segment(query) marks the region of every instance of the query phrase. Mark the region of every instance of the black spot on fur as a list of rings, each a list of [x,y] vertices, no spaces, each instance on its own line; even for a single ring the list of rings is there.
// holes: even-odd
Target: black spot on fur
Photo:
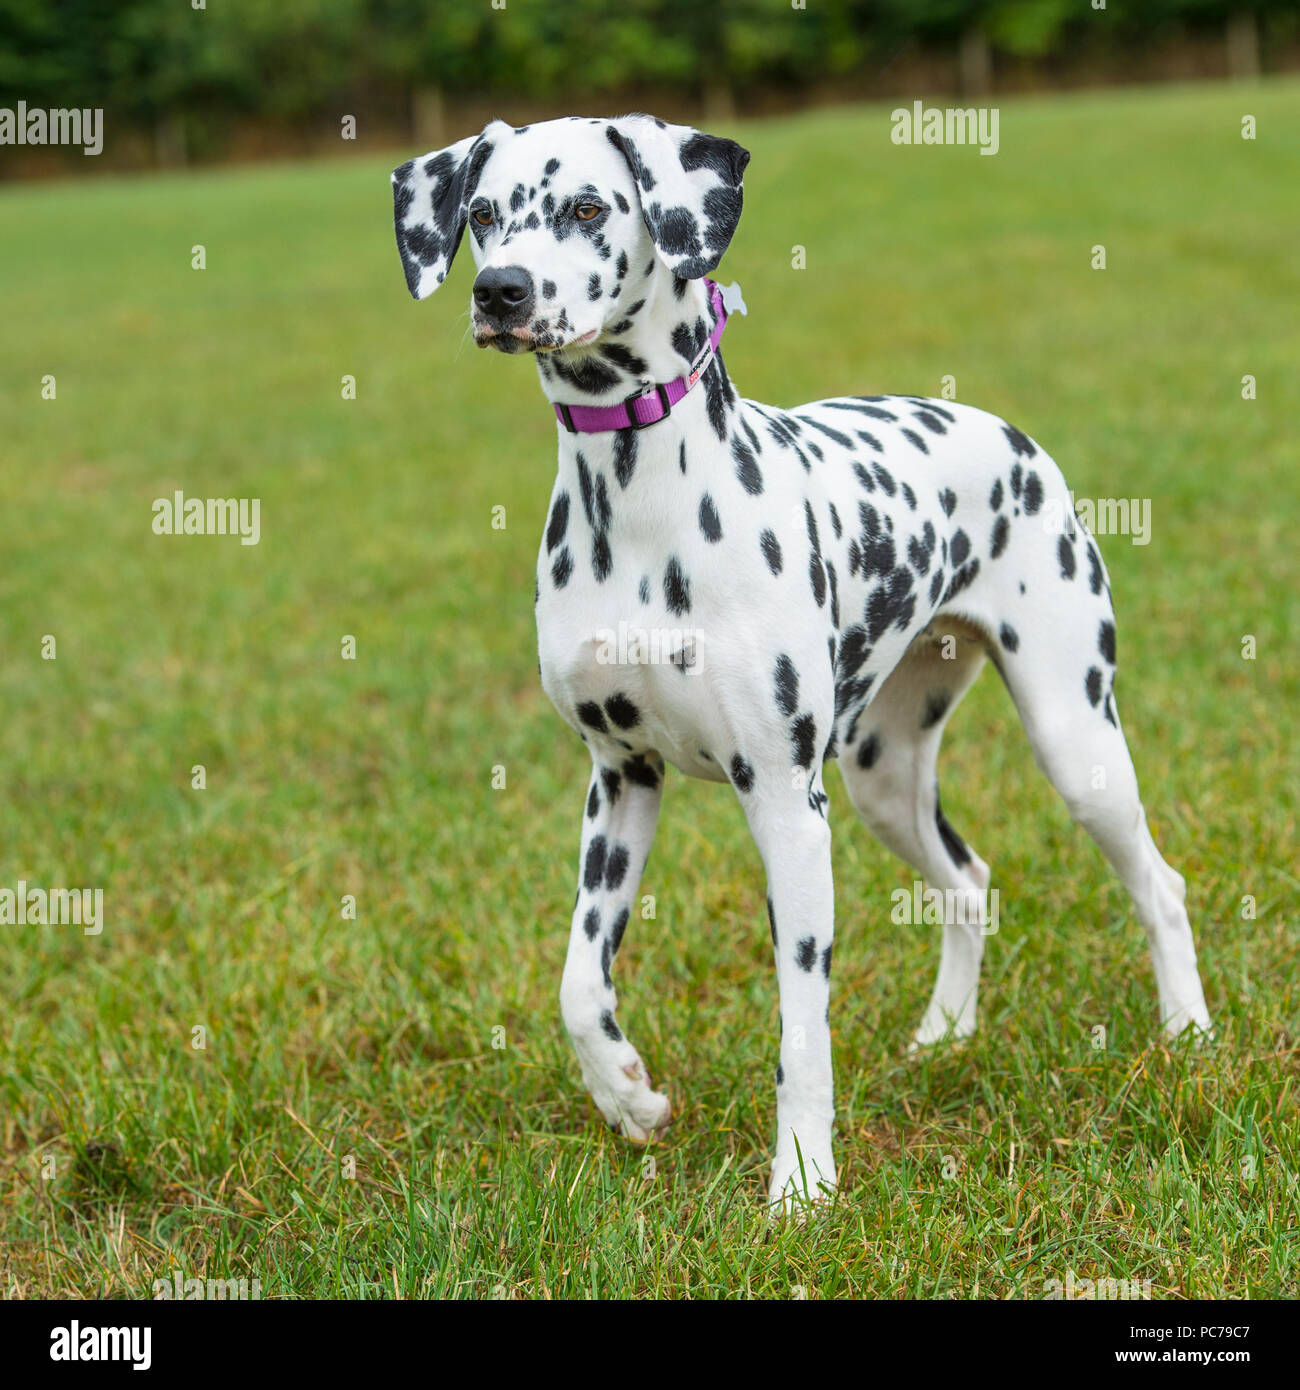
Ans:
[[[670,612],[675,616],[680,616],[690,611],[690,594],[689,581],[683,573],[680,562],[676,556],[671,556],[668,561],[665,570],[663,585],[665,601]]]
[[[552,578],[556,588],[561,589],[566,585],[572,573],[573,567],[572,557],[567,546],[561,550],[552,567]]]
[[[990,558],[999,558],[1005,550],[1009,538],[1010,530],[1009,522],[1005,515],[1000,514],[996,519],[993,529],[990,551]]]
[[[570,502],[568,491],[559,493],[554,503],[546,534],[546,547],[549,555],[564,538],[567,526]]]
[[[606,838],[602,835],[598,835],[593,838],[589,847],[584,870],[584,886],[589,891],[595,891],[600,885],[604,876],[607,846]]]
[[[788,655],[782,654],[777,659],[775,673],[775,681],[776,701],[783,714],[788,717],[793,715],[798,705],[799,682],[798,675],[792,662]]]
[[[635,704],[623,693],[617,692],[605,701],[604,710],[614,724],[624,730],[634,727],[640,720],[640,714]]]
[[[605,885],[608,890],[617,890],[623,883],[629,864],[629,853],[627,847],[622,844],[616,844],[607,857],[605,871]]]
[[[753,768],[738,752],[732,759],[730,770],[731,779],[738,791],[747,792],[753,788]]]
[[[814,717],[810,714],[804,714],[797,719],[791,729],[791,735],[794,752],[795,765],[807,769],[811,767],[816,748],[816,726]]]
[[[622,1040],[623,1036],[610,1010],[601,1013],[600,1021],[601,1029],[610,1040],[617,1042]]]
[[[1024,488],[1024,508],[1026,515],[1036,515],[1040,508],[1043,498],[1043,490],[1041,480],[1036,472],[1030,471],[1026,478]]]
[[[774,533],[770,530],[764,530],[760,537],[760,545],[767,564],[773,575],[779,575],[782,570],[782,553],[780,545]]]
[[[1085,678],[1085,689],[1090,704],[1094,707],[1098,705],[1101,699],[1103,678],[1102,673],[1098,668],[1090,667]]]
[[[800,940],[797,945],[795,960],[799,968],[806,972],[811,972],[815,964],[817,955],[815,937],[809,936]]]
[[[600,806],[600,801],[599,790],[594,781],[590,789],[587,807],[587,814],[588,818],[593,818],[598,814]]]
[[[600,705],[593,701],[588,701],[578,705],[577,712],[580,721],[598,732],[607,732],[607,725]]]
[[[936,827],[947,852],[955,865],[960,868],[971,862],[971,854],[968,848],[949,823],[943,812],[936,791]]]
[[[1002,623],[999,635],[1002,646],[1009,652],[1014,653],[1018,650],[1019,640],[1017,633],[1009,624]]]
[[[1073,547],[1068,537],[1062,533],[1058,541],[1058,556],[1062,578],[1072,581],[1076,572],[1076,560]],[[1030,475],[1031,479],[1036,475]]]
[[[708,541],[715,543],[722,539],[722,531],[717,510],[710,496],[706,493],[702,496],[699,506],[698,518],[700,529]]]
[[[927,694],[922,714],[920,726],[923,730],[931,728],[941,720],[948,708],[950,700],[950,691],[935,691]]]
[[[1106,662],[1112,665],[1116,665],[1116,633],[1114,623],[1108,620],[1103,620],[1100,625],[1099,638],[1099,650]]]
[[[873,732],[859,745],[857,753],[857,765],[864,770],[868,770],[873,767],[878,759],[881,748],[881,741],[879,735]]]
[[[583,927],[587,940],[594,940],[600,929],[600,915],[598,909],[592,907],[585,916]]]

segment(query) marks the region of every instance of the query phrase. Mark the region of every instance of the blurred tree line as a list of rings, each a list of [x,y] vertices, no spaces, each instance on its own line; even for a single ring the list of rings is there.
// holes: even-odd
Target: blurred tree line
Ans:
[[[0,0],[0,106],[101,106],[117,121],[150,133],[163,162],[181,159],[195,133],[234,118],[291,126],[359,110],[382,112],[389,125],[410,125],[435,138],[456,99],[582,102],[632,91],[672,92],[716,115],[727,115],[736,96],[756,88],[811,89],[830,80],[879,71],[908,46],[957,54],[960,86],[970,94],[988,89],[998,56],[1046,61],[1088,50],[1103,58],[1186,35],[1218,34],[1226,46],[1228,71],[1248,76],[1260,67],[1261,35],[1292,44],[1300,27],[1297,0],[42,0]]]

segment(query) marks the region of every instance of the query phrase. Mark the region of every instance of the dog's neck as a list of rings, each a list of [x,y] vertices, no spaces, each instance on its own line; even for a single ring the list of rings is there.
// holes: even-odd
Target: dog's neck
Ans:
[[[627,305],[623,314],[591,345],[537,356],[538,372],[543,391],[552,404],[581,405],[610,405],[684,375],[715,326],[715,318],[705,280],[679,280],[657,262],[647,274],[632,273],[620,284],[620,298]]]

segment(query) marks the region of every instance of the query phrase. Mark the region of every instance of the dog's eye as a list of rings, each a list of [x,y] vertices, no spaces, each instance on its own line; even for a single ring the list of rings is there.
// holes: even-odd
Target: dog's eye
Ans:
[[[577,219],[583,221],[590,221],[595,219],[603,209],[597,204],[588,202],[580,204],[574,209],[574,214]]]
[[[484,208],[479,208],[473,211],[472,216],[475,222],[479,225],[485,227],[492,225],[493,217],[491,210]]]

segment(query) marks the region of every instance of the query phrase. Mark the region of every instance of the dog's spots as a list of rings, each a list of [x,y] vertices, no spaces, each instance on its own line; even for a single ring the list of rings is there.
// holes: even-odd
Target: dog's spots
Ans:
[[[945,571],[941,568],[935,571],[929,590],[929,601],[932,607],[937,604],[944,586]]]
[[[1101,671],[1095,667],[1090,667],[1086,673],[1085,682],[1085,690],[1090,704],[1095,708],[1101,700],[1103,676]]]
[[[620,948],[629,919],[629,908],[623,908],[619,913],[610,932],[611,953],[616,955]]]
[[[648,575],[643,575],[638,588],[638,596],[642,604],[649,604],[651,600],[651,587]]]
[[[584,868],[584,887],[589,891],[595,891],[600,885],[604,876],[606,859],[607,843],[604,835],[596,835],[589,846]]]
[[[991,491],[989,499],[989,508],[995,512],[999,511],[1003,503],[1004,498],[1003,485],[1000,477],[995,482]]]
[[[716,543],[722,539],[722,530],[718,513],[715,505],[709,494],[705,493],[702,497],[699,505],[698,520],[701,531],[709,542]]]
[[[606,767],[601,770],[601,781],[607,799],[611,807],[616,804],[621,790],[621,780],[619,772],[615,769]]]
[[[1043,490],[1041,480],[1036,472],[1030,471],[1025,479],[1024,492],[1024,509],[1026,515],[1036,515],[1040,508],[1043,498]]]
[[[747,792],[751,790],[754,782],[754,774],[752,766],[738,752],[732,759],[730,770],[731,780],[739,792]]]
[[[990,558],[997,559],[1002,555],[1007,545],[1010,533],[1010,524],[1005,515],[1000,514],[996,519],[992,533],[990,549]]]
[[[679,468],[681,473],[685,475],[687,468],[687,460],[685,439],[683,439],[679,448]]]
[[[736,463],[736,472],[743,488],[751,496],[760,495],[763,491],[763,476],[756,459],[750,447],[738,437],[733,436],[731,443],[732,453]]]
[[[626,846],[620,843],[615,845],[608,855],[605,867],[605,885],[608,890],[613,891],[621,887],[627,872],[629,861],[629,852]]]
[[[612,569],[612,556],[607,533],[604,529],[596,532],[593,538],[592,549],[592,566],[595,579],[599,582],[604,582],[608,577]]]
[[[611,1012],[605,1010],[600,1017],[600,1025],[603,1032],[609,1039],[615,1042],[621,1041],[623,1036]]]
[[[778,938],[775,912],[772,898],[769,893],[766,899],[767,912],[770,926],[770,935],[773,946],[776,947],[778,943]]]
[[[800,969],[806,972],[811,972],[816,962],[817,955],[815,938],[811,935],[800,940],[797,944],[795,957],[796,963]]]
[[[797,719],[791,729],[791,739],[794,752],[794,761],[796,766],[806,769],[811,768],[816,748],[816,724],[812,714],[804,714]]]
[[[1003,623],[1000,628],[999,637],[1002,646],[1010,653],[1015,653],[1019,646],[1019,638],[1014,629],[1008,623]]]
[[[589,794],[586,813],[588,817],[594,819],[599,812],[600,806],[600,800],[599,791],[597,785],[593,782]]]
[[[587,287],[587,297],[588,301],[594,302],[600,299],[603,293],[599,273],[592,272],[589,277]]]
[[[909,428],[901,426],[900,431],[905,438],[923,453],[929,453],[929,448],[922,436]]]
[[[774,533],[769,529],[765,529],[760,535],[760,546],[768,567],[773,575],[780,575],[783,565],[781,547]]]
[[[927,410],[919,410],[914,413],[914,418],[933,433],[942,435],[946,433],[946,427],[936,415]]]
[[[588,940],[594,940],[599,933],[601,924],[600,913],[594,906],[587,913],[584,920],[583,929]]]
[[[603,733],[607,732],[607,726],[604,715],[599,705],[593,701],[587,701],[577,705],[577,714],[580,721],[597,732]]]
[[[955,494],[952,489],[945,488],[940,492],[939,497],[940,504],[946,516],[951,517],[957,505],[957,499]]]
[[[568,491],[559,493],[555,500],[546,533],[546,547],[549,555],[565,537],[568,520],[570,501]]]
[[[1099,636],[1099,650],[1105,661],[1111,665],[1116,665],[1116,633],[1114,623],[1108,620],[1103,620],[1100,625]]]
[[[949,691],[935,691],[927,693],[921,717],[920,728],[924,730],[931,728],[940,722],[948,708],[951,696]]]
[[[617,692],[605,701],[604,711],[617,727],[626,730],[636,726],[640,721],[640,712],[634,703],[623,693]]]
[[[936,789],[936,809],[935,813],[936,827],[946,850],[954,865],[960,868],[971,862],[970,851],[948,821],[942,810]]]
[[[665,602],[670,612],[675,616],[680,616],[690,611],[690,592],[689,581],[682,570],[680,562],[676,555],[669,558],[665,569],[663,587]]]
[[[881,740],[878,733],[873,732],[859,745],[856,757],[858,767],[864,770],[870,770],[877,762],[881,749]]]
[[[782,654],[777,659],[775,673],[775,691],[777,703],[783,714],[788,717],[793,715],[798,705],[799,682],[798,675],[792,662],[788,655]]]
[[[823,950],[821,958],[822,972],[825,979],[829,980],[831,971],[833,951],[833,942]]]
[[[567,545],[555,559],[551,569],[553,583],[557,589],[562,589],[567,583],[573,571],[573,560]]]
[[[638,754],[624,762],[622,769],[623,776],[630,782],[647,789],[653,790],[659,787],[659,776],[657,771],[646,759],[644,754]]]
[[[954,535],[951,542],[949,552],[950,562],[955,566],[959,566],[964,563],[970,552],[970,544],[969,539],[965,531],[959,528]]]
[[[1010,475],[1010,488],[1013,498],[1020,498],[1023,484],[1023,470],[1021,464],[1017,463],[1012,467]]]
[[[1063,534],[1058,539],[1058,557],[1062,579],[1072,580],[1076,572],[1076,559],[1073,546],[1067,536]]]
[[[1100,594],[1104,585],[1104,573],[1099,554],[1095,545],[1089,540],[1087,547],[1087,553],[1089,564],[1089,584],[1090,590],[1095,596]]]
[[[615,430],[613,461],[615,476],[621,487],[626,488],[635,469],[638,450],[637,433],[634,429]]]
[[[557,287],[554,282],[548,279],[544,279],[541,288],[543,298],[547,300],[553,299],[557,292]]]
[[[1026,435],[1012,426],[1004,424],[1003,431],[1017,456],[1033,457],[1037,452],[1036,448]]]

